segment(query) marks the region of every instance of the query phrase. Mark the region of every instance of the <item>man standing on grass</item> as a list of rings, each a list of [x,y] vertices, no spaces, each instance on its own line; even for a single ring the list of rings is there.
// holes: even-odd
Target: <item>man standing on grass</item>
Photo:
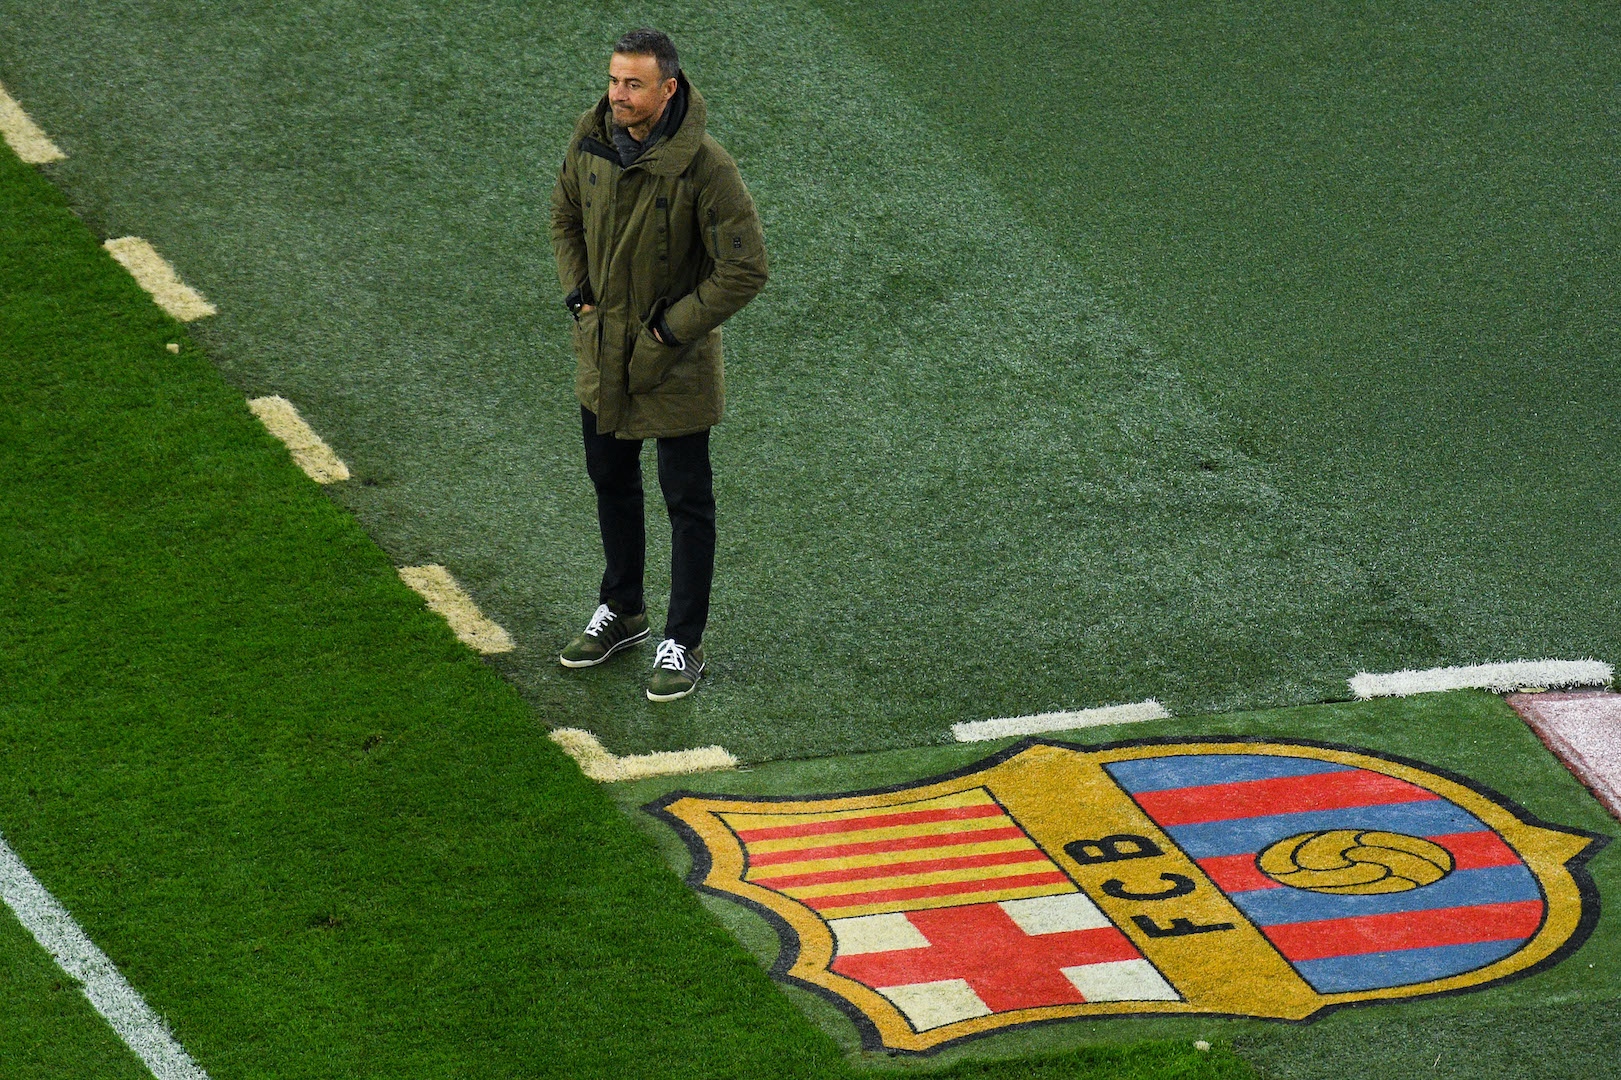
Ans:
[[[657,439],[658,474],[672,529],[671,591],[665,629],[646,693],[651,701],[673,700],[690,694],[705,670],[701,643],[708,615],[716,539],[708,430],[721,419],[724,399],[720,324],[746,304],[766,284],[767,268],[761,224],[734,161],[705,130],[706,102],[680,70],[675,46],[663,32],[636,29],[617,41],[609,65],[607,94],[579,119],[552,200],[552,237],[565,303],[575,318],[574,345],[587,470],[594,486],[606,566],[594,615],[559,657],[564,667],[596,666],[649,633],[643,595],[645,532],[640,458],[643,439]]]

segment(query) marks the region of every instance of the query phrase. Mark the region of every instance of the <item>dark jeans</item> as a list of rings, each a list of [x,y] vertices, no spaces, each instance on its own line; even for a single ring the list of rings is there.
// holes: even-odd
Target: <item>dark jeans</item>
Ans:
[[[659,482],[668,511],[672,531],[671,588],[664,635],[691,649],[700,645],[708,616],[716,546],[715,510],[708,430],[690,435],[656,439]],[[595,487],[605,567],[598,601],[628,615],[644,611],[645,527],[641,464],[642,441],[597,434],[596,415],[582,406],[582,425],[588,473]]]

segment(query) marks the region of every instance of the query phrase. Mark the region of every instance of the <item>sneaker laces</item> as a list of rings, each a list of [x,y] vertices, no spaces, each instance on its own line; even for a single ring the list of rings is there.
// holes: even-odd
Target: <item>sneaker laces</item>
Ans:
[[[687,665],[686,648],[674,639],[665,639],[658,646],[655,657],[655,668],[665,668],[676,671],[684,671]]]
[[[587,636],[594,636],[601,632],[617,616],[607,604],[602,604],[597,609],[588,624],[586,631]]]

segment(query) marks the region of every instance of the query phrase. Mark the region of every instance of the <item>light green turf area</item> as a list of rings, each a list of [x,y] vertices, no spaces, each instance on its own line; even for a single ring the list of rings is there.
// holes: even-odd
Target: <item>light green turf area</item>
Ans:
[[[98,234],[145,234],[222,310],[194,334],[239,392],[289,396],[357,473],[333,492],[397,563],[444,562],[520,643],[498,666],[548,720],[591,729],[619,754],[719,743],[750,761],[942,742],[952,722],[1157,698],[1182,714],[1336,699],[1353,672],[1536,657],[1617,659],[1618,374],[1615,327],[1617,26],[1612,5],[1393,3],[918,5],[898,1],[543,8],[517,1],[458,8],[415,0],[243,9],[179,0],[120,6],[1,0],[0,76],[70,155],[48,171]],[[647,655],[582,675],[561,672],[553,653],[592,609],[599,557],[570,394],[568,339],[546,237],[546,198],[572,119],[599,94],[604,51],[621,29],[650,20],[670,29],[759,202],[773,257],[773,284],[729,326],[731,417],[715,436],[723,537],[707,687],[691,701],[656,709],[639,699]]]
[[[1621,928],[1608,912],[1585,944],[1551,970],[1484,990],[1432,999],[1339,1010],[1308,1025],[1213,1018],[1159,1018],[1082,1021],[1030,1028],[972,1041],[941,1051],[941,1061],[982,1058],[1149,1038],[1230,1040],[1269,1077],[1310,1077],[1325,1080],[1385,1080],[1392,1077],[1536,1076],[1550,1080],[1608,1075],[1621,1034],[1621,983]],[[1406,758],[1466,777],[1551,824],[1589,830],[1612,840],[1586,863],[1602,898],[1621,894],[1621,828],[1548,751],[1501,699],[1482,693],[1466,692],[1415,698],[1166,720],[1055,733],[1050,737],[1084,747],[1131,739],[1236,735],[1257,738],[1312,739]],[[670,793],[814,796],[892,787],[967,768],[1014,743],[1007,741],[876,753],[822,761],[770,763],[744,771],[616,784],[609,789],[682,875],[692,867],[688,849],[669,825],[641,808]],[[777,959],[778,935],[759,914],[727,899],[705,896],[705,903],[765,964]],[[853,1026],[834,1007],[807,992],[787,991],[847,1048],[860,1042]],[[1553,1038],[1568,1040],[1557,1060],[1543,1057]],[[1363,1050],[1350,1059],[1341,1051],[1349,1045]]]
[[[810,1025],[667,868],[606,796],[545,738],[546,724],[399,581],[387,555],[293,466],[182,328],[162,315],[107,256],[46,180],[0,150],[0,657],[0,833],[215,1080],[329,1080],[334,1077],[787,1078],[833,1080],[853,1074],[833,1041]],[[0,908],[0,1075],[9,1080],[131,1080],[147,1074],[4,906]],[[943,1070],[941,1077],[1238,1080],[1252,1072],[1224,1046],[1202,1055],[1185,1043],[1156,1042]]]

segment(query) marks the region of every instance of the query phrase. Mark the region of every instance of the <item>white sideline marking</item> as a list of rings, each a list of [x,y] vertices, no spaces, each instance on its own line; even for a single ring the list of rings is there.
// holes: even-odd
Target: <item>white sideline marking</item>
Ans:
[[[24,163],[37,165],[64,159],[66,155],[52,142],[0,84],[0,135]]]
[[[1590,659],[1571,661],[1557,660],[1519,661],[1378,674],[1360,673],[1348,680],[1350,689],[1359,700],[1463,689],[1482,689],[1499,693],[1532,688],[1552,689],[1585,686],[1607,685],[1614,674],[1610,664]]]
[[[107,240],[103,246],[116,260],[125,267],[161,308],[182,323],[217,314],[217,309],[193,289],[182,282],[173,268],[144,238],[129,236]]]
[[[652,777],[736,769],[739,763],[735,757],[719,745],[680,751],[666,751],[640,755],[618,756],[607,751],[593,733],[580,729],[565,728],[552,731],[549,737],[574,759],[587,777],[600,782],[614,782]]]
[[[278,395],[248,400],[248,406],[270,432],[286,445],[296,464],[317,483],[326,484],[350,479],[350,473],[346,465],[308,425],[290,402]]]
[[[0,894],[23,925],[69,977],[79,982],[87,999],[158,1080],[208,1080],[206,1073],[173,1037],[163,1020],[156,1014],[62,906],[30,872],[4,838],[0,836]]]
[[[1143,702],[1068,712],[1054,712],[1021,717],[994,719],[953,724],[952,731],[957,741],[970,742],[1080,728],[1169,718],[1171,714],[1153,698]]]
[[[516,648],[508,632],[486,617],[444,566],[436,564],[400,568],[398,572],[403,581],[423,597],[431,609],[446,619],[456,636],[464,643],[479,652],[489,654],[509,652]]]

